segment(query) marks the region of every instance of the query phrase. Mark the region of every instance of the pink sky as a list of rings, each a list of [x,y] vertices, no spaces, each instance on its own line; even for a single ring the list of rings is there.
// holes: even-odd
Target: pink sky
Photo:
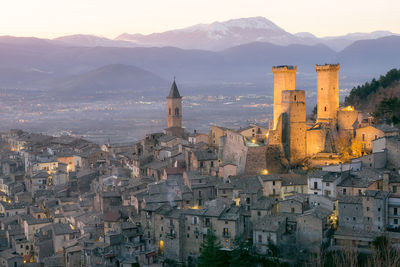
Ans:
[[[207,23],[245,17],[262,16],[271,20],[279,26],[292,33],[307,31],[319,36],[341,35],[351,32],[369,32],[377,30],[387,30],[400,33],[400,0],[383,0],[379,1],[363,0],[288,0],[284,1],[256,0],[5,0],[0,2],[0,35],[31,36],[50,38],[72,34],[91,34],[113,38],[124,32],[133,33],[150,33],[185,27],[200,23]]]

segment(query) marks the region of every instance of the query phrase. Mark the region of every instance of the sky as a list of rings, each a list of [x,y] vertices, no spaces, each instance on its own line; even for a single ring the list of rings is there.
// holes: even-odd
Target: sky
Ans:
[[[400,34],[400,0],[287,0],[283,1],[273,0],[0,0],[0,35],[27,36],[33,36],[43,38],[53,38],[73,34],[91,34],[110,38],[114,38],[123,33],[140,33],[147,34],[185,27],[200,23],[208,23],[246,17],[262,16],[267,18],[290,33],[303,32],[310,32],[320,37],[342,35],[351,32],[369,32],[377,30],[388,30]]]

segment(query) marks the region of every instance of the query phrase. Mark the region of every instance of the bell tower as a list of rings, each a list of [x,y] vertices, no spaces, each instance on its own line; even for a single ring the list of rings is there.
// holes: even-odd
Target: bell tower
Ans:
[[[181,97],[176,84],[175,80],[175,78],[171,87],[169,95],[167,96],[168,128],[173,127],[182,127],[182,97]]]

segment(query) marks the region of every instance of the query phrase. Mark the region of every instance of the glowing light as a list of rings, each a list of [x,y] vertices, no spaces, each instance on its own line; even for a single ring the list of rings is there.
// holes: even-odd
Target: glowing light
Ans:
[[[354,107],[352,106],[348,106],[346,107],[345,107],[341,110],[346,111],[354,111]]]
[[[268,173],[269,173],[267,169],[263,169],[265,170],[262,170],[262,174],[264,175],[268,175]]]
[[[75,230],[75,227],[71,224],[70,223],[70,228],[73,230]]]
[[[257,142],[255,141],[257,140],[253,139],[250,141],[254,144]]]
[[[198,205],[193,205],[195,206],[190,207],[190,209],[197,209],[195,210],[199,209],[199,206]]]
[[[240,206],[240,198],[236,198],[234,199],[235,203],[236,206]]]
[[[268,131],[265,135],[265,136],[267,140],[269,136],[269,132]]]

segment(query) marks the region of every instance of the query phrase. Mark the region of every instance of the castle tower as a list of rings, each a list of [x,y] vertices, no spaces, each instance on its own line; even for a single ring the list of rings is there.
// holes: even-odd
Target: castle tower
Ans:
[[[338,76],[340,64],[327,64],[323,65],[314,65],[317,73],[317,122],[336,123],[337,116],[337,112],[339,108],[339,80]]]
[[[283,90],[282,93],[282,115],[283,121],[282,138],[282,142],[285,154],[291,165],[297,164],[304,160],[306,156],[306,114],[305,95],[305,91],[301,90]]]
[[[173,127],[182,127],[182,97],[181,97],[176,84],[175,79],[172,84],[169,95],[167,96],[168,128]]]
[[[282,66],[276,66],[272,67],[272,70],[274,78],[274,95],[273,118],[273,129],[276,129],[280,114],[282,113],[281,108],[282,95],[282,91],[287,90],[295,90],[296,86],[295,82],[295,75],[297,70],[297,66],[291,66],[286,65]]]

